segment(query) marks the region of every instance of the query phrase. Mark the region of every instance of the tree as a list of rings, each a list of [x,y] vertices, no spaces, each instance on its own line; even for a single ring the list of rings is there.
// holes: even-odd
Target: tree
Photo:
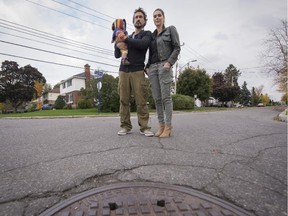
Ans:
[[[219,100],[222,104],[229,101],[234,101],[240,93],[240,88],[238,85],[238,81],[239,71],[235,70],[235,66],[231,65],[225,70],[225,74],[220,73],[222,72],[217,72],[213,74],[212,78],[213,86],[212,96]],[[236,75],[234,79],[232,75]]]
[[[239,102],[243,105],[248,106],[251,101],[251,94],[247,87],[247,84],[245,80],[242,86],[240,91]]]
[[[225,88],[225,83],[224,76],[221,72],[217,72],[213,74],[212,79],[212,96],[222,102],[226,101],[225,100],[224,98]]]
[[[283,96],[282,94],[281,101],[284,102],[287,106],[288,103],[288,99],[287,101],[288,97],[287,99],[288,94],[286,92]]]
[[[47,94],[50,90],[51,92],[52,88],[51,84],[45,83],[43,87],[43,90],[42,95]]]
[[[238,70],[237,69],[233,64],[230,64],[226,70],[225,70],[224,74],[224,78],[226,85],[231,86],[239,86],[238,83],[238,79],[241,74],[242,73]]]
[[[270,103],[270,99],[267,93],[263,95],[263,93],[260,98],[261,102],[265,105],[268,105]]]
[[[119,103],[118,85],[118,78],[114,78],[113,76],[106,74],[102,77],[101,81],[102,83],[102,87],[100,91],[100,103],[101,111],[110,112],[117,112],[119,111],[120,101]]]
[[[263,93],[263,90],[264,86],[262,85],[258,86],[260,87],[255,88],[255,92],[257,97],[260,98]]]
[[[266,72],[269,73],[274,74],[274,78],[275,84],[279,86],[279,91],[285,94],[287,91],[288,80],[287,55],[288,32],[287,20],[280,20],[280,26],[276,28],[270,30],[267,37],[264,41],[264,50],[261,56],[265,66],[267,67]]]
[[[37,94],[34,86],[36,81],[46,83],[46,80],[40,72],[35,68],[29,65],[19,68],[19,65],[13,61],[9,61],[5,60],[7,61],[2,62],[0,74],[0,102],[5,102],[9,101],[14,108],[16,113],[18,107],[25,102],[31,101],[33,98],[33,96]]]
[[[190,68],[186,68],[180,75],[177,82],[177,94],[187,95],[192,97],[193,99],[195,94],[201,101],[205,101],[206,100],[210,97],[212,90],[212,82],[209,76],[204,69],[198,69],[200,68],[194,69]]]
[[[223,73],[219,72],[217,72],[213,74],[212,79],[213,83],[212,85],[213,89],[217,87],[220,87],[225,85],[225,82]]]
[[[37,107],[37,109],[41,109],[43,104],[42,103],[40,99],[41,96],[43,91],[43,87],[44,85],[42,81],[41,82],[37,81],[35,81],[34,86],[34,87],[36,91],[36,98],[38,98]]]
[[[251,105],[253,106],[257,106],[258,103],[260,103],[260,96],[258,96],[258,92],[260,92],[254,88],[256,87],[253,87],[251,93]]]

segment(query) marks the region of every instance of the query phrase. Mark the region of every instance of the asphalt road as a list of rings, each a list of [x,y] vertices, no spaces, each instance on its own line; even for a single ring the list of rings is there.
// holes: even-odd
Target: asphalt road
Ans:
[[[116,136],[119,129],[119,117],[99,117],[48,119],[0,119],[0,147],[1,151],[0,164],[0,216],[26,216],[37,215],[56,204],[74,195],[84,191],[117,182],[142,181],[165,183],[187,187],[218,197],[242,208],[258,216],[282,216],[287,215],[287,123],[273,120],[280,112],[268,107],[263,108],[250,108],[211,112],[189,113],[175,112],[173,116],[174,135],[168,139],[162,139],[140,135],[136,117],[132,117],[133,127],[133,133],[126,136]],[[156,116],[152,114],[150,122],[153,130],[157,130],[157,121]]]

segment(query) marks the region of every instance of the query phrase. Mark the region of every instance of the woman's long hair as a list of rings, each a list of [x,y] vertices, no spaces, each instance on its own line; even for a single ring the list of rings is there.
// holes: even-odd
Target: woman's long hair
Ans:
[[[160,12],[165,19],[165,14],[163,10],[159,8],[158,8],[156,9],[155,9],[153,13],[157,11],[161,11]],[[165,24],[163,22],[163,29],[165,29]]]

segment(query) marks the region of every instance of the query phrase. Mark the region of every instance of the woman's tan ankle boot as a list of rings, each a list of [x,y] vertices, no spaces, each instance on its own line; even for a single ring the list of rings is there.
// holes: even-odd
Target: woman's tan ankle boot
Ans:
[[[161,124],[160,122],[159,127],[158,131],[154,134],[156,135],[153,136],[158,137],[163,133],[165,126],[165,124]]]
[[[163,133],[158,137],[162,138],[166,138],[172,136],[172,126],[170,125],[165,125],[165,127]]]

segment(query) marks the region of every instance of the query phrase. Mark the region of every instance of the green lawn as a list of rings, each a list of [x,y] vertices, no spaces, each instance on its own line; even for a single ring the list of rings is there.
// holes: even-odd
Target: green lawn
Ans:
[[[34,118],[41,117],[68,117],[73,116],[77,117],[82,116],[118,116],[118,113],[108,113],[98,112],[97,108],[93,108],[89,109],[77,109],[49,110],[43,110],[31,112],[22,113],[8,114],[0,114],[0,118],[11,117],[16,117],[31,118],[36,117]],[[188,110],[182,111],[180,112],[200,112],[207,111],[226,110],[230,108],[226,108],[206,107],[201,107],[199,108],[197,107],[192,110]],[[150,113],[155,113],[155,110],[150,110]],[[133,111],[132,115],[136,115],[135,111],[134,113]],[[177,112],[177,110],[174,111]]]
[[[97,116],[102,115],[100,116],[106,115],[111,116],[117,114],[115,113],[105,113],[99,112],[98,114],[97,108],[93,108],[89,109],[76,109],[50,110],[42,110],[31,112],[20,113],[10,114],[0,114],[0,118],[7,117],[50,117],[56,117],[63,116],[61,117],[70,116]]]

